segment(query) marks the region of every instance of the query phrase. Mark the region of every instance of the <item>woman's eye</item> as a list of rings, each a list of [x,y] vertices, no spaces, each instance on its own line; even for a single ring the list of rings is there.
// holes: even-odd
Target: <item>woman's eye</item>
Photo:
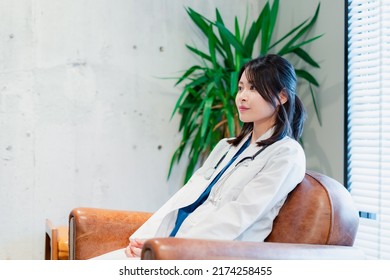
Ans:
[[[242,91],[242,87],[240,86],[238,86],[238,91]]]
[[[250,89],[251,91],[256,90],[254,86],[250,86]]]

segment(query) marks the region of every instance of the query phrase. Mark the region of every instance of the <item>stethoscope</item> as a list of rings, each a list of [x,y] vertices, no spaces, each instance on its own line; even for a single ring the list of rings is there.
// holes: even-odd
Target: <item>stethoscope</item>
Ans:
[[[207,180],[211,179],[216,170],[223,160],[224,160],[231,148],[230,146],[228,150],[225,154],[224,154],[216,164],[215,166],[207,170],[204,175],[204,178]],[[265,145],[260,149],[257,152],[251,156],[248,156],[243,158],[238,162],[235,164],[235,168],[241,164],[245,162],[252,161],[262,152],[268,147],[271,145]],[[247,166],[248,166],[248,164],[244,165]]]

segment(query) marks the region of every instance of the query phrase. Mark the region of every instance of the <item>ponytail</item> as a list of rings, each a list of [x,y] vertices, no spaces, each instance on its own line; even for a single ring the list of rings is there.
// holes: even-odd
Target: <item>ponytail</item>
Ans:
[[[291,124],[292,132],[292,136],[295,140],[299,140],[301,138],[303,131],[304,123],[307,117],[305,109],[303,103],[300,98],[296,95],[295,96],[295,105],[293,119]]]

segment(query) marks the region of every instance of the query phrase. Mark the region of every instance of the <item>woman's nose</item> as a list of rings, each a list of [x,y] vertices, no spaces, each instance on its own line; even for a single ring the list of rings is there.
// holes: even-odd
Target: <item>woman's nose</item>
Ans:
[[[238,96],[239,100],[243,100],[241,101],[247,100],[247,97],[246,90],[242,90],[242,91],[238,93]]]

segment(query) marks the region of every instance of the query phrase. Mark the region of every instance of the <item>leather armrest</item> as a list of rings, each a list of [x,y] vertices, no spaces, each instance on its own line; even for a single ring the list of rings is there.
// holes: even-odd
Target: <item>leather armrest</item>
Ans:
[[[143,248],[141,258],[144,259],[161,259],[180,260],[203,259],[256,259],[273,260],[280,259],[284,260],[321,259],[365,259],[363,252],[355,247],[346,246],[324,245],[298,244],[285,243],[263,242],[223,241],[173,238],[154,238],[146,241]]]
[[[127,211],[106,209],[90,208],[74,208],[69,215],[69,259],[87,259],[115,250],[126,247],[129,243],[129,237],[134,232],[152,215],[152,213]]]

